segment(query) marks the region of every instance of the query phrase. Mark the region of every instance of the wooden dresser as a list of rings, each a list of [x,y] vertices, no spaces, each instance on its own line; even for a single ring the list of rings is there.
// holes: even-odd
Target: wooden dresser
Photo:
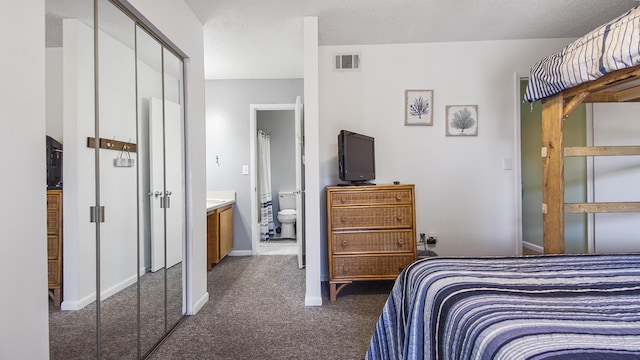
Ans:
[[[405,266],[416,260],[416,243],[414,185],[395,185],[381,186],[373,185],[371,186],[332,186],[326,188],[327,202],[328,254],[330,285],[330,300],[335,301],[338,294],[344,287],[354,281],[375,280],[394,280]]]
[[[62,289],[62,252],[63,242],[62,236],[63,232],[62,219],[62,190],[47,190],[47,238],[48,260],[48,284],[49,294],[55,307],[59,307],[62,299],[61,295]]]

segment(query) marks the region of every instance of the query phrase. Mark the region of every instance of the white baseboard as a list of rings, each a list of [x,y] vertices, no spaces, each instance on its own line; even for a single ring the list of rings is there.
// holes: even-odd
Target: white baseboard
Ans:
[[[108,288],[101,292],[101,300],[104,300],[117,293],[123,290],[131,285],[136,283],[138,276],[136,273],[128,278]],[[65,300],[61,303],[61,310],[79,310],[90,304],[94,302],[96,298],[95,292],[93,292],[77,301],[73,301]]]
[[[252,256],[252,250],[233,250],[227,255],[230,256]]]
[[[206,292],[201,296],[201,298],[197,300],[193,306],[192,310],[194,311],[190,312],[187,312],[187,315],[194,315],[199,311],[201,310],[204,305],[208,302],[209,298],[209,294],[210,293]]]
[[[92,293],[76,301],[64,300],[61,304],[61,310],[70,310],[72,311],[79,310],[92,303],[95,301],[95,292]]]
[[[544,253],[544,248],[541,246],[527,242],[523,241],[522,244],[523,247],[528,249],[539,253],[542,254]]]
[[[322,297],[320,296],[306,296],[305,299],[305,306],[322,306]]]

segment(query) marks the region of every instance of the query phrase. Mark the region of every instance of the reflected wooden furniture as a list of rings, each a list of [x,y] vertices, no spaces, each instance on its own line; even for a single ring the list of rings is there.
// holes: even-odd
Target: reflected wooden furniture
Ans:
[[[62,249],[63,245],[62,232],[63,227],[62,218],[62,190],[47,190],[47,239],[48,261],[48,286],[49,296],[52,300],[55,307],[59,307],[62,299]]]
[[[216,264],[226,256],[233,248],[233,206],[232,204],[213,210],[207,214],[207,270],[211,270],[214,263]]]
[[[330,288],[330,300],[335,301],[338,294],[345,286],[355,281],[378,280],[395,280],[404,267],[416,260],[416,249],[415,210],[414,185],[373,186],[332,186],[326,188],[327,206],[329,280]]]

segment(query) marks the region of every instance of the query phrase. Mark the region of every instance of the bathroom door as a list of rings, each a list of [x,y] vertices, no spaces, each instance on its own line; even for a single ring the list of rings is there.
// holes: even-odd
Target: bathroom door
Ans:
[[[296,241],[298,248],[298,264],[299,268],[303,268],[305,264],[305,256],[304,217],[305,213],[304,206],[304,145],[303,118],[302,105],[300,96],[296,96],[295,114],[296,156],[295,154],[296,170],[296,206],[297,212],[296,227]]]

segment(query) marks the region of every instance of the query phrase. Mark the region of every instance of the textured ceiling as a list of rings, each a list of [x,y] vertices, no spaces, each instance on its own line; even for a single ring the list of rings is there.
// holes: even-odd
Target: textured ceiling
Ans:
[[[623,13],[640,2],[631,0],[355,0],[185,0],[204,25],[205,75],[207,79],[236,79],[303,78],[303,17],[307,15],[319,17],[319,45],[344,45],[410,43],[578,37]],[[72,17],[79,18],[88,23],[92,21],[91,0],[46,0],[47,46],[61,46],[62,18]],[[119,17],[113,15],[114,21],[100,26],[110,28],[116,34],[129,27],[118,21]]]
[[[208,79],[285,78],[301,78],[303,74],[302,33],[303,16],[317,16],[319,23],[319,45],[340,45],[435,42],[578,37],[639,4],[631,0],[400,0],[185,0],[204,25],[205,59],[205,74]]]

